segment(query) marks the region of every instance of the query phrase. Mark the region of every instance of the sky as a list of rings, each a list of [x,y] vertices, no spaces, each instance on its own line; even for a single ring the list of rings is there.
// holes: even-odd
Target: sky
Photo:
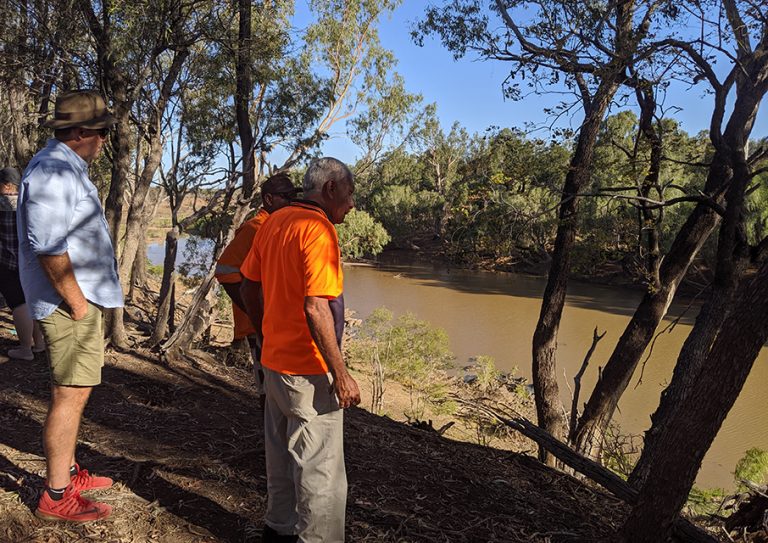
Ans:
[[[408,92],[423,94],[424,103],[436,103],[438,115],[444,128],[448,129],[457,120],[471,133],[481,133],[490,126],[523,128],[531,123],[537,126],[549,125],[544,109],[558,103],[561,98],[555,95],[530,95],[519,101],[504,100],[501,86],[508,73],[508,65],[500,61],[482,61],[470,56],[455,61],[449,51],[433,38],[426,39],[423,47],[417,47],[410,35],[410,30],[422,15],[427,2],[423,0],[404,0],[403,5],[390,17],[381,22],[379,30],[382,45],[393,52],[398,61],[397,70],[404,78]],[[673,115],[688,133],[693,134],[708,128],[713,100],[710,95],[703,95],[704,84],[691,89],[681,85],[672,88],[667,97],[667,105],[674,104],[682,109]],[[323,154],[333,156],[352,163],[361,153],[348,139],[343,125],[332,130],[330,140],[325,143],[322,149]],[[756,138],[768,136],[768,114],[764,105],[759,114],[752,136]],[[560,125],[577,128],[580,120],[579,116],[561,120]],[[550,133],[543,129],[535,135],[546,139]]]

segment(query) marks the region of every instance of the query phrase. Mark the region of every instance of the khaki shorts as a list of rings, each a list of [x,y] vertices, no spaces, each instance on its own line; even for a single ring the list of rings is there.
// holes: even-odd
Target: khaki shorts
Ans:
[[[45,339],[53,384],[63,386],[94,386],[101,383],[101,371],[104,361],[103,316],[101,307],[89,302],[86,316],[77,322],[72,319],[67,305],[63,303],[50,315],[38,321]]]

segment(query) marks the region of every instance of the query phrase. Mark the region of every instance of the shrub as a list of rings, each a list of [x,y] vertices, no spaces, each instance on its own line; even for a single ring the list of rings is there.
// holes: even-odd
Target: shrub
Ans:
[[[436,328],[408,313],[396,318],[387,308],[378,308],[364,321],[356,338],[350,342],[349,351],[351,360],[371,363],[373,389],[372,412],[381,413],[386,379],[395,379],[409,391],[410,409],[406,416],[419,420],[423,419],[426,402],[439,402],[446,398],[447,392],[445,371],[452,367],[454,357],[449,348],[447,335],[444,330]]]
[[[364,256],[375,256],[381,252],[386,244],[390,241],[390,237],[385,228],[366,212],[353,209],[347,216],[343,224],[337,226],[342,256],[346,258],[360,258]]]
[[[760,485],[768,482],[768,451],[757,448],[750,448],[738,462],[735,468],[734,475],[737,483],[744,479]]]

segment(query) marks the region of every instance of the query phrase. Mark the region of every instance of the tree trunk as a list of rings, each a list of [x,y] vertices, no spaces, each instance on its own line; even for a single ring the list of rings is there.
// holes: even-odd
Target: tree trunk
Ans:
[[[131,166],[131,142],[132,131],[130,125],[130,104],[126,104],[126,93],[122,86],[113,83],[115,101],[114,114],[117,119],[111,142],[114,150],[110,187],[105,203],[105,215],[110,231],[116,253],[119,253],[120,225],[122,220],[123,204],[123,199],[128,187],[128,176]]]
[[[652,88],[649,84],[647,88],[637,89],[636,93],[641,109],[639,124],[640,132],[648,142],[651,150],[649,167],[641,185],[640,196],[644,198],[649,198],[654,188],[661,192],[659,188],[659,179],[663,154],[662,135],[663,131],[660,127],[658,132],[654,129],[653,118],[656,111],[656,99]],[[659,268],[661,261],[659,234],[663,210],[659,210],[655,214],[647,202],[641,202],[640,215],[639,246],[645,250],[643,262],[647,285],[651,290],[660,288],[659,273]],[[659,198],[663,198],[663,194],[659,194]]]
[[[656,441],[656,446],[667,453],[658,456],[650,467],[645,485],[640,490],[638,500],[621,530],[624,543],[656,543],[667,540],[673,519],[682,508],[693,484],[702,460],[743,386],[761,349],[768,337],[768,262],[764,262],[755,278],[742,284],[733,312],[724,323],[694,382],[690,393],[676,409]]]
[[[576,440],[577,450],[593,458],[598,458],[601,452],[603,435],[614,414],[616,407],[659,323],[666,313],[678,286],[701,247],[721,218],[710,204],[698,203],[677,235],[668,253],[662,260],[659,273],[661,288],[657,291],[650,291],[646,293],[605,366],[585,409],[580,422]],[[722,201],[723,188],[728,186],[733,178],[733,150],[744,149],[762,97],[766,93],[747,86],[736,99],[732,113],[722,137],[712,134],[712,139],[716,146],[703,192],[711,197],[716,204]]]
[[[30,161],[33,155],[33,151],[30,139],[27,132],[29,124],[27,120],[28,94],[24,89],[11,82],[7,90],[9,94],[8,106],[10,113],[9,117],[13,144],[13,150],[15,162],[22,171]]]
[[[139,237],[139,246],[132,270],[132,278],[130,284],[129,298],[133,299],[133,290],[136,288],[145,288],[147,283],[147,257],[148,251],[146,234]],[[154,195],[150,195],[151,203],[145,206],[145,212],[142,221],[143,226],[142,231],[146,232],[148,227],[156,215],[158,207],[163,198],[163,194],[158,188]]]
[[[250,0],[238,0],[239,33],[237,43],[236,72],[237,76],[234,101],[242,158],[242,201],[249,201],[254,192],[256,184],[256,168],[253,131],[250,116],[250,106],[253,90],[253,79],[251,67],[252,60],[251,49],[252,44],[251,31],[252,18],[251,14],[252,6]],[[206,320],[212,304],[210,290],[214,281],[214,267],[212,267],[197,291],[179,327],[171,337],[162,345],[162,349],[173,356],[172,351],[188,350],[206,328]],[[218,258],[220,251],[234,236],[235,231],[245,218],[250,206],[245,202],[236,209],[230,229],[224,237],[223,244],[214,249],[214,261]]]
[[[684,402],[701,370],[702,365],[716,337],[732,308],[733,296],[749,262],[749,251],[744,230],[744,206],[745,192],[751,176],[742,151],[734,156],[734,176],[726,196],[727,206],[726,215],[720,231],[717,255],[717,265],[712,290],[681,350],[670,384],[662,394],[659,406],[652,417],[652,428],[646,432],[643,452],[629,479],[630,484],[636,488],[642,487],[653,464],[668,451],[658,449],[658,438],[673,416],[678,406]]]
[[[137,256],[140,241],[144,236],[147,215],[145,208],[149,191],[156,172],[161,162],[163,153],[162,123],[164,111],[185,61],[189,54],[189,50],[183,49],[175,54],[173,61],[163,82],[159,97],[153,108],[153,112],[148,123],[148,133],[149,147],[141,174],[137,180],[127,217],[124,244],[120,259],[120,276],[125,290],[130,284],[131,271]]]
[[[205,331],[210,325],[210,317],[215,301],[216,290],[213,288],[215,283],[213,266],[197,290],[178,328],[161,347],[166,356],[175,357],[182,353],[191,349],[193,344]]]
[[[114,151],[110,187],[105,203],[105,216],[112,238],[116,257],[120,254],[119,235],[123,209],[123,199],[128,187],[128,174],[130,170],[130,143],[131,139],[130,118],[130,105],[126,103],[126,91],[121,83],[113,82],[114,95],[115,99],[114,113],[117,120],[112,138],[112,143]],[[123,320],[124,309],[120,307],[106,312],[105,327],[105,333],[114,347],[118,349],[128,349],[128,339]],[[124,293],[127,293],[126,284],[127,279],[120,278]]]
[[[570,257],[576,234],[576,214],[578,194],[589,181],[593,153],[600,124],[617,86],[602,83],[579,133],[578,143],[567,174],[560,203],[558,228],[552,260],[539,318],[533,337],[532,353],[533,361],[532,368],[535,399],[539,426],[558,439],[565,441],[567,433],[567,424],[564,407],[560,397],[556,364],[557,335],[564,305],[570,264]],[[555,460],[540,447],[540,459],[550,464]]]
[[[165,338],[168,331],[169,322],[172,318],[172,306],[173,294],[176,278],[176,268],[175,264],[177,256],[178,246],[178,241],[180,233],[179,228],[176,226],[167,232],[165,244],[165,252],[162,278],[154,330],[149,342],[151,346],[159,345]]]
[[[207,328],[207,319],[214,304],[213,296],[211,290],[215,282],[215,266],[212,266],[198,288],[178,328],[168,340],[161,347],[163,351],[182,351],[190,349],[192,345]],[[224,247],[233,239],[236,230],[248,214],[250,210],[250,205],[246,203],[239,206],[235,211],[231,226],[225,238],[218,244],[214,248],[213,260],[216,261]]]
[[[139,240],[139,244],[137,253],[137,257],[132,268],[129,292],[129,298],[133,299],[135,294],[134,291],[137,288],[142,288],[146,287],[147,279],[147,244],[146,237],[142,236]]]
[[[254,138],[249,109],[253,90],[253,79],[251,67],[251,48],[252,44],[251,33],[251,0],[238,0],[239,24],[239,30],[236,69],[237,78],[235,99],[236,117],[241,146],[243,179],[242,194],[244,199],[250,199],[254,192],[256,178],[255,171]]]

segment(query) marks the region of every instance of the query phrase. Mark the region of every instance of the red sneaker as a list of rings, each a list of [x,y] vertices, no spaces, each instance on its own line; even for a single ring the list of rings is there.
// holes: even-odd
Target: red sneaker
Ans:
[[[111,478],[99,476],[93,476],[89,474],[88,470],[80,468],[79,464],[74,464],[77,470],[77,474],[72,476],[71,481],[71,485],[79,492],[91,490],[105,489],[109,488],[113,485],[113,481]]]
[[[94,521],[108,517],[112,511],[112,507],[106,504],[91,501],[81,496],[71,483],[66,489],[62,499],[57,501],[51,499],[47,491],[43,490],[35,515],[44,520],[58,520],[82,523]]]

